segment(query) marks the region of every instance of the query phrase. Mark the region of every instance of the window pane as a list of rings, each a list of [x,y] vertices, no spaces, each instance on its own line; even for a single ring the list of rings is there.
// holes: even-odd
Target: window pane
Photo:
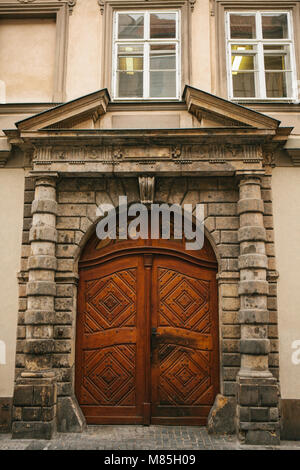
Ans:
[[[118,39],[140,39],[144,37],[144,14],[130,14],[132,13],[127,14],[119,14],[118,29]]]
[[[150,39],[161,38],[176,38],[176,13],[152,13],[150,16]]]
[[[150,45],[150,70],[176,69],[176,62],[175,45]]]
[[[123,46],[118,46],[118,70],[122,71],[126,71],[131,74],[133,71],[143,71],[143,46],[133,46],[129,45]]]
[[[118,84],[117,95],[119,97],[132,98],[143,97],[143,72],[118,72],[117,75]]]
[[[156,71],[154,72],[150,72],[150,97],[159,97],[157,98],[166,97],[164,98],[171,97],[176,97],[176,71],[169,72],[171,71]]]
[[[232,71],[233,73],[238,71],[245,70],[254,70],[254,56],[252,55],[243,56],[241,55],[234,55],[236,56],[232,56]]]
[[[233,88],[233,93],[234,97],[255,97],[255,79],[254,72],[240,72],[238,73],[236,72],[232,74]]]
[[[285,56],[275,55],[265,55],[264,59],[265,69],[268,70],[285,70]]]
[[[287,14],[281,14],[279,15],[262,15],[262,31],[264,39],[279,39],[288,38],[288,29]]]
[[[230,14],[230,30],[231,38],[246,39],[254,39],[256,36],[255,19],[255,15],[246,15]]]
[[[278,97],[278,98],[282,97],[286,97],[288,96],[287,91],[287,86],[286,73],[274,72],[268,72],[265,74],[266,78],[266,91],[267,97]]]

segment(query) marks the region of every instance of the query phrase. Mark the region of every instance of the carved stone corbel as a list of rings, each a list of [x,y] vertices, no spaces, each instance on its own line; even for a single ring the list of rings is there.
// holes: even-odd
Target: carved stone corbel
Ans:
[[[152,204],[154,200],[155,179],[155,177],[153,176],[140,176],[138,179],[139,183],[140,199],[142,204]]]

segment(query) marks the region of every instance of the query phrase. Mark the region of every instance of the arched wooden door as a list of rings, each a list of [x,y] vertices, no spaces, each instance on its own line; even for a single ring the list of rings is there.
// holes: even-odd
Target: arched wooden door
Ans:
[[[93,236],[83,253],[80,265],[80,277],[78,295],[77,335],[76,346],[76,396],[88,423],[93,424],[164,424],[201,425],[206,424],[208,414],[219,388],[218,316],[217,310],[216,262],[211,248],[207,241],[202,251],[193,256],[185,254],[178,242],[154,241],[120,241],[97,250],[98,240]]]

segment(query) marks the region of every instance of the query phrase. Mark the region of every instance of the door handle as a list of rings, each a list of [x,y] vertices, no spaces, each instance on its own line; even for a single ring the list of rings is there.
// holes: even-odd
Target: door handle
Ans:
[[[154,349],[155,345],[155,340],[158,335],[159,337],[159,334],[157,332],[157,328],[152,328],[151,331],[151,352]]]

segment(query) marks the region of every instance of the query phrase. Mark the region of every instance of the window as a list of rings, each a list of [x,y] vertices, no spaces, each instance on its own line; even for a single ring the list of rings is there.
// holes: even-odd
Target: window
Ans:
[[[113,47],[113,94],[115,99],[147,99],[151,100],[164,99],[179,99],[180,89],[180,15],[178,10],[158,11],[148,11],[115,12],[114,18]]]
[[[249,100],[253,99],[262,100],[295,100],[297,90],[296,86],[297,82],[295,71],[295,62],[294,55],[291,16],[289,12],[282,12],[258,11],[256,12],[227,12],[226,24],[227,44],[227,66],[229,90],[229,98],[236,100]]]

